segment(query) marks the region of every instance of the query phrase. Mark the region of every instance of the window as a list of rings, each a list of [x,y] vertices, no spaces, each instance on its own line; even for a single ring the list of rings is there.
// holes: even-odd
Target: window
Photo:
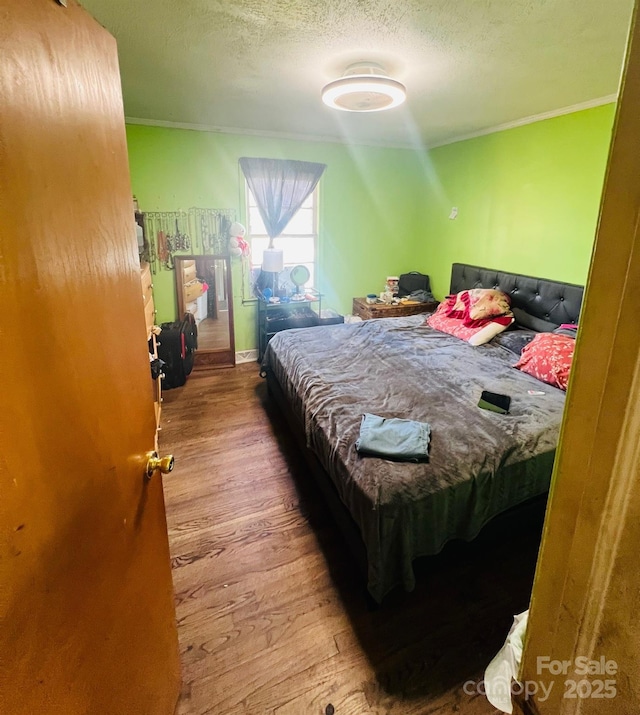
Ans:
[[[316,187],[293,217],[281,235],[274,239],[274,246],[283,250],[284,263],[285,269],[298,265],[305,265],[310,273],[310,280],[306,287],[315,287],[315,271],[317,236],[317,210],[318,188]],[[269,239],[254,198],[248,186],[246,186],[248,226],[248,232],[251,245],[251,262],[252,274],[261,268],[264,250],[268,247]]]

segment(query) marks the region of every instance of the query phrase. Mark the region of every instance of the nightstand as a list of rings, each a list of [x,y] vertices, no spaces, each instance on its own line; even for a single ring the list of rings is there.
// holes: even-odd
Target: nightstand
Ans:
[[[422,303],[387,304],[380,302],[372,304],[368,304],[363,296],[362,298],[353,298],[353,302],[352,311],[353,315],[361,317],[363,320],[379,318],[394,317],[403,317],[417,314],[433,312],[439,304],[437,301]]]
[[[269,340],[278,332],[284,330],[316,326],[320,324],[321,304],[322,297],[317,291],[309,289],[303,294],[304,299],[298,301],[291,299],[286,302],[271,303],[262,299],[258,299],[258,361],[262,360]]]

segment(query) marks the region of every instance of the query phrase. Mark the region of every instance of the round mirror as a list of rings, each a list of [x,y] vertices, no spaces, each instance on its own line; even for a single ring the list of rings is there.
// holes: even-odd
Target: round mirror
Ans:
[[[307,267],[303,265],[297,265],[292,268],[290,272],[290,280],[298,289],[302,286],[308,281],[310,277],[310,273]]]

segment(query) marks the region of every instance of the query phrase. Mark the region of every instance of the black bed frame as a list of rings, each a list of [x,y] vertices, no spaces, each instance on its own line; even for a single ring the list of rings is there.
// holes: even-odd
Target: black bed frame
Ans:
[[[517,324],[541,332],[550,332],[563,323],[578,323],[583,292],[581,286],[473,266],[456,262],[452,267],[450,290],[452,294],[466,289],[479,287],[499,289],[511,296],[512,306]],[[337,525],[352,553],[366,583],[368,570],[366,549],[362,540],[358,526],[343,503],[333,482],[312,450],[307,447],[303,425],[291,409],[280,385],[271,370],[266,370],[268,392],[280,409],[295,438],[318,487],[322,493]],[[526,507],[528,503],[511,508],[511,513]]]
[[[551,332],[563,323],[578,324],[584,290],[582,286],[490,269],[455,262],[452,266],[450,293],[455,294],[462,290],[473,288],[496,288],[510,296],[517,325],[540,332]]]

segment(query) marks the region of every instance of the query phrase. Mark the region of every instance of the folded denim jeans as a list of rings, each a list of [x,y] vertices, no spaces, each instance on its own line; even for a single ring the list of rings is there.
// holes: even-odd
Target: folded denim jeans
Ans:
[[[361,454],[384,457],[404,461],[420,461],[428,458],[431,428],[428,423],[396,418],[386,418],[366,412],[362,419],[359,437],[356,442],[356,449]]]

